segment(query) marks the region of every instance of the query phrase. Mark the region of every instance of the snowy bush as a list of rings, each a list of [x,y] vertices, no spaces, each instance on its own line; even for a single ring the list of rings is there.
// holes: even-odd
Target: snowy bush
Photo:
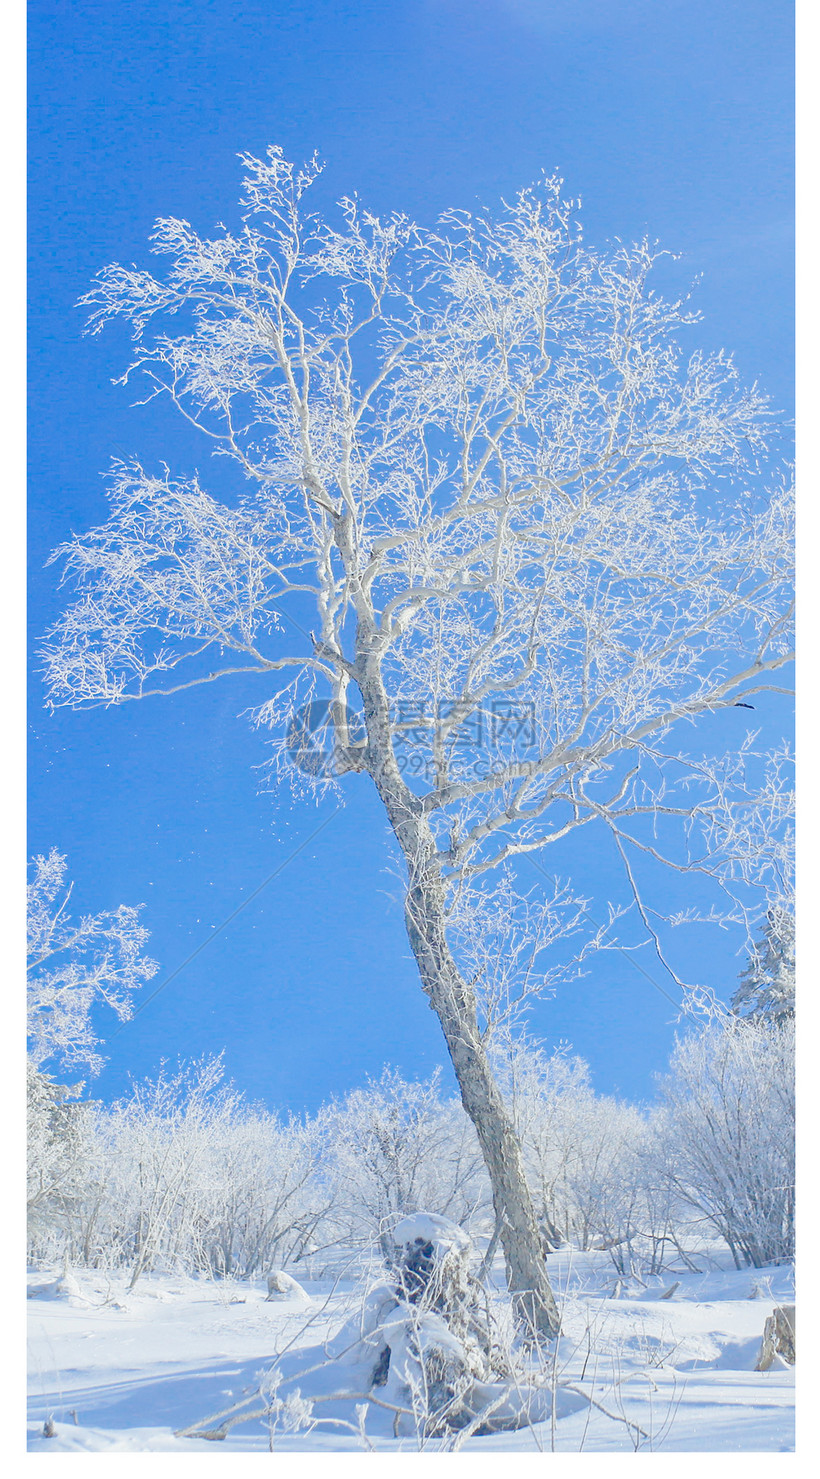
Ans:
[[[395,1433],[413,1433],[420,1438],[460,1431],[484,1432],[517,1425],[522,1419],[521,1403],[514,1400],[508,1331],[474,1273],[477,1257],[472,1242],[462,1228],[441,1216],[421,1212],[400,1221],[393,1230],[386,1278],[370,1289],[359,1313],[348,1322],[327,1348],[330,1358],[348,1366],[358,1389],[395,1413]]]
[[[587,1064],[559,1050],[549,1055],[521,1040],[509,1047],[499,1064],[498,1072],[521,1139],[526,1173],[544,1243],[549,1248],[556,1248],[571,1235],[567,1180],[571,1163],[583,1134],[583,1125],[594,1102]]]
[[[337,1109],[329,1130],[329,1170],[336,1184],[336,1213],[343,1223],[347,1242],[359,1244],[378,1240],[383,1257],[392,1256],[391,1234],[398,1220],[424,1208],[459,1223],[468,1223],[491,1202],[489,1186],[475,1134],[459,1103],[440,1099],[440,1073],[425,1082],[407,1082],[394,1070],[386,1067],[380,1078],[351,1093]]]
[[[92,1105],[76,1102],[79,1090],[55,1083],[48,1075],[37,1070],[29,1059],[27,1066],[27,1133],[28,1139],[27,1200],[29,1255],[36,1260],[59,1259],[66,1249],[72,1257],[83,1256],[86,1250],[76,1232],[94,1201],[91,1171],[95,1164],[94,1117]]]
[[[316,1125],[280,1121],[276,1116],[250,1108],[235,1090],[222,1084],[222,1059],[205,1059],[173,1073],[163,1069],[156,1080],[135,1085],[129,1098],[114,1106],[107,1128],[121,1173],[121,1183],[113,1199],[118,1210],[119,1240],[137,1278],[145,1268],[181,1265],[221,1277],[236,1273],[248,1276],[302,1255],[328,1207],[327,1194],[317,1179],[321,1142]]]
[[[629,1257],[631,1245],[641,1219],[638,1152],[646,1133],[644,1117],[634,1108],[596,1095],[591,1086],[587,1064],[561,1050],[548,1055],[522,1041],[509,1051],[500,1071],[523,1146],[526,1172],[545,1246],[555,1248],[568,1241],[584,1250],[602,1245],[611,1250],[618,1269],[624,1271],[623,1257]]]
[[[675,1152],[671,1174],[681,1196],[728,1243],[736,1262],[758,1266],[792,1257],[794,1245],[794,1022],[778,1025],[762,1020],[729,1019],[678,1042],[662,1090],[667,1112],[662,1131]]]

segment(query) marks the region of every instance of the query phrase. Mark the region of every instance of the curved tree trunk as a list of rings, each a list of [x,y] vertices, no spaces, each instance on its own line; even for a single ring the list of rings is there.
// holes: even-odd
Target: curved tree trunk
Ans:
[[[462,978],[447,944],[444,913],[445,885],[433,834],[421,802],[406,786],[396,764],[391,741],[387,699],[375,659],[366,652],[361,655],[356,676],[364,702],[368,739],[365,766],[374,780],[407,866],[408,876],[405,916],[408,938],[419,969],[422,987],[439,1019],[460,1090],[463,1105],[476,1131],[492,1188],[493,1200],[506,1262],[508,1283],[520,1322],[541,1336],[555,1337],[560,1320],[550,1286],[534,1212],[524,1173],[520,1144],[494,1077],[479,1032],[474,991]]]

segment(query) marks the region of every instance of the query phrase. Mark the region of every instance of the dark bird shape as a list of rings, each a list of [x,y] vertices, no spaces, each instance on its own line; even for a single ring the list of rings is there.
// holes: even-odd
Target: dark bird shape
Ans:
[[[733,706],[739,707],[743,707],[749,709],[754,709],[755,706],[741,701],[737,701]]]

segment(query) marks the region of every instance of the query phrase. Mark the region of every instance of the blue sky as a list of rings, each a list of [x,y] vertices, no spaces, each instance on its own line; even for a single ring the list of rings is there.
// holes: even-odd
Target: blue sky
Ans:
[[[777,0],[378,0],[303,5],[277,0],[188,0],[74,0],[70,7],[34,0],[30,7],[30,579],[32,639],[61,609],[56,572],[43,563],[57,542],[105,518],[103,474],[112,455],[137,453],[207,477],[207,452],[157,407],[133,409],[128,392],[111,384],[128,355],[123,337],[82,338],[77,300],[98,268],[112,259],[145,262],[147,236],[157,214],[184,215],[205,233],[230,214],[238,191],[238,154],[278,142],[292,158],[319,151],[328,164],[319,188],[327,203],[354,189],[376,211],[402,210],[426,222],[447,206],[490,205],[547,169],[562,172],[569,192],[582,197],[586,236],[594,242],[649,234],[682,256],[673,271],[683,288],[701,273],[699,345],[733,349],[744,379],[758,379],[787,413],[792,402],[792,11]],[[390,1061],[411,1077],[446,1061],[438,1025],[421,994],[405,940],[389,845],[374,796],[340,813],[258,795],[265,743],[238,715],[259,694],[228,685],[111,711],[46,714],[36,673],[30,699],[30,850],[68,853],[78,912],[143,901],[163,981],[277,867],[279,875],[125,1028],[100,1020],[109,1062],[94,1091],[107,1099],[161,1059],[225,1049],[228,1072],[251,1096],[300,1109],[352,1087]],[[607,955],[539,1010],[535,1029],[549,1042],[567,1040],[590,1061],[599,1090],[646,1098],[672,1044],[673,1012],[662,992],[622,957]],[[722,937],[700,948],[702,973],[724,994],[734,989],[736,942]],[[604,899],[614,862],[603,852],[570,860]],[[783,719],[758,716],[773,739]],[[648,959],[644,966],[666,991],[669,986]],[[321,836],[291,854],[327,818]]]

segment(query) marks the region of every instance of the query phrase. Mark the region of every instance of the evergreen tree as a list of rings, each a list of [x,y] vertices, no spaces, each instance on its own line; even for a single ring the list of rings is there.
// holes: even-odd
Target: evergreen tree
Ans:
[[[777,904],[769,908],[759,939],[751,950],[748,964],[740,976],[740,983],[732,1000],[731,1008],[734,1015],[782,1023],[795,1016],[795,924],[793,912],[785,904]]]

